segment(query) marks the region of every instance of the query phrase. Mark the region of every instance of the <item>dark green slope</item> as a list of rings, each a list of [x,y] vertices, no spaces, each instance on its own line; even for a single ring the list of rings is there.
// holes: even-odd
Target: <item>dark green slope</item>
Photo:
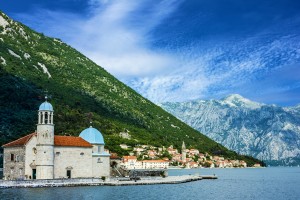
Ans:
[[[188,126],[146,99],[124,84],[119,81],[103,69],[74,49],[57,39],[50,38],[31,30],[27,27],[10,19],[1,12],[1,16],[10,24],[0,27],[0,73],[1,77],[0,84],[0,117],[1,121],[0,128],[0,145],[34,131],[36,126],[38,105],[43,101],[45,89],[51,97],[51,101],[55,111],[55,126],[56,134],[78,135],[85,128],[89,126],[89,116],[92,112],[93,126],[99,129],[104,135],[107,148],[116,152],[121,152],[119,144],[124,143],[131,145],[140,144],[150,144],[158,146],[167,146],[172,144],[179,148],[183,140],[190,147],[198,148],[200,151],[223,155],[231,158],[244,159],[250,162],[257,162],[250,158],[242,158],[234,152],[230,151]],[[127,129],[133,138],[129,140],[119,138],[118,133]],[[42,66],[46,67],[51,77],[45,72]]]

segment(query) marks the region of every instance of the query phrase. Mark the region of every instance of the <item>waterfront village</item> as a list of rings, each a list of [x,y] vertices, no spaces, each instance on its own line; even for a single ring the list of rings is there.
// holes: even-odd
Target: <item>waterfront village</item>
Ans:
[[[202,153],[195,149],[187,149],[184,141],[182,145],[181,153],[171,145],[167,148],[163,147],[157,147],[149,145],[138,145],[134,147],[129,146],[125,144],[120,144],[120,147],[125,150],[131,150],[130,155],[122,157],[122,161],[119,166],[126,169],[147,169],[152,168],[156,169],[161,168],[184,168],[188,169],[193,168],[227,168],[240,167],[244,168],[247,167],[247,163],[242,160],[228,160],[221,156],[213,156],[207,153]],[[111,159],[117,158],[117,154],[111,153]],[[255,164],[254,167],[260,167],[260,164]],[[124,133],[120,133],[120,135],[124,135]]]

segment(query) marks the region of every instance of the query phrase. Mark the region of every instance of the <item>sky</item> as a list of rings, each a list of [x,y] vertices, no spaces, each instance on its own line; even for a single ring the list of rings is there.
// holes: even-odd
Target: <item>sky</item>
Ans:
[[[14,19],[45,35],[61,39],[75,48],[94,61],[120,80],[147,98],[156,103],[169,101],[174,102],[188,101],[202,99],[220,99],[232,94],[239,94],[247,98],[258,102],[283,106],[292,106],[300,103],[300,1],[294,0],[158,0],[45,0],[1,0],[0,9]]]

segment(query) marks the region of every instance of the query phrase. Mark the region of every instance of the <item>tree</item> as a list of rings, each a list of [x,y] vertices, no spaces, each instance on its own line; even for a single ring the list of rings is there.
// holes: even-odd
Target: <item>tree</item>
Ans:
[[[197,162],[198,162],[199,158],[198,154],[197,156],[196,154],[193,158],[194,161]]]

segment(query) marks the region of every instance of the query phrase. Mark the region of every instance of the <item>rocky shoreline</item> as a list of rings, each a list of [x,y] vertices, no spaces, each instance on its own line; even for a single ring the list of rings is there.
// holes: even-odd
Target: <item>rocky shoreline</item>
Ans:
[[[118,186],[141,185],[165,184],[177,184],[190,182],[194,181],[198,181],[204,179],[217,179],[217,176],[207,176],[187,175],[182,176],[171,176],[164,178],[158,177],[154,178],[148,177],[150,178],[141,178],[141,180],[124,180],[116,178],[112,178],[108,180],[103,181],[102,179],[91,178],[83,179],[64,179],[42,180],[12,180],[0,181],[0,188],[27,188],[50,187],[64,187],[87,186]]]

